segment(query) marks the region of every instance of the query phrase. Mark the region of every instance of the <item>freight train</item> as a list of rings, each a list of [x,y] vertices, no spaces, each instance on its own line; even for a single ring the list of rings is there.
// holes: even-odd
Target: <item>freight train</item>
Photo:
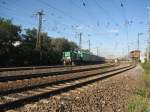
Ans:
[[[104,63],[105,62],[105,58],[103,57],[97,56],[87,51],[77,50],[79,51],[69,51],[63,52],[63,58],[62,58],[64,66],[65,65],[71,65],[86,64],[91,64],[100,63]]]

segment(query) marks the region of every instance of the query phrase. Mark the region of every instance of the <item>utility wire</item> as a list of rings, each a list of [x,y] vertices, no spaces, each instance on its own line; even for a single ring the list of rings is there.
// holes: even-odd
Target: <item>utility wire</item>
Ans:
[[[122,8],[124,16],[125,25],[126,31],[127,45],[127,49],[128,51],[127,52],[129,56],[129,48],[130,50],[129,45],[129,36],[128,38],[129,34],[129,29],[128,28],[129,22],[126,15],[125,4],[124,6],[123,0],[121,0],[121,4],[120,5]]]
[[[80,7],[77,3],[72,0],[70,0],[73,5],[80,9],[81,9],[81,11],[86,13],[92,22],[94,19],[91,15],[93,15],[86,10],[87,6],[88,3],[82,0],[81,3],[82,1],[82,7]],[[92,27],[92,29],[96,28],[97,27]],[[98,32],[100,31],[98,30],[97,30]],[[87,35],[88,35],[88,34],[87,33]]]
[[[22,14],[28,14],[27,9],[27,7],[26,10],[24,10],[25,8],[19,6],[21,5],[17,4],[14,4],[17,2],[12,2],[13,6],[21,8],[23,11]],[[1,2],[3,6],[6,6],[7,2],[6,1],[3,1]],[[15,12],[19,10],[9,9],[8,7],[4,7],[7,8],[7,9],[12,11]],[[2,3],[4,2],[5,4]]]
[[[76,22],[79,22],[79,20],[73,17],[68,15],[69,14],[65,14],[67,13],[51,5],[44,1],[38,1],[44,4],[50,8],[51,8],[62,14],[63,14],[68,17],[72,20]],[[89,25],[83,24],[81,24],[87,27],[88,29],[89,27]],[[92,27],[91,30],[95,31]],[[81,21],[80,20],[80,22],[81,22]]]
[[[102,7],[97,0],[93,0],[95,3],[100,9],[101,11],[101,9],[106,13],[104,13],[107,17],[107,18],[111,19],[114,23],[115,25],[119,26],[119,25],[110,14],[107,10]]]
[[[55,7],[44,1],[38,1],[40,2],[55,10],[67,16],[72,20],[76,21],[80,21],[76,19],[74,17],[70,16],[67,14],[65,14],[67,13]]]
[[[82,9],[79,11],[83,11],[87,13],[88,17],[92,20],[93,20],[90,13],[85,10],[85,5],[84,8],[81,8],[79,5],[74,2],[74,0],[70,0],[73,5],[74,3],[74,7],[75,6],[80,9]],[[82,2],[83,2],[83,1],[82,0]],[[85,4],[85,3],[84,2],[84,4]],[[82,6],[83,6],[83,5],[82,4]]]
[[[6,16],[7,17],[11,17],[9,18],[13,20],[14,18],[15,17],[16,17],[18,21],[19,18],[20,22],[22,21],[23,23],[26,22],[25,18],[21,17],[22,16],[17,16],[17,12],[16,14],[12,9],[4,7],[3,8],[3,9],[8,11],[9,13],[10,14],[6,13],[8,14],[1,12],[0,11],[1,14]],[[30,24],[34,25],[36,25],[32,23],[34,22],[29,22]],[[13,16],[12,17],[12,15],[13,15]]]

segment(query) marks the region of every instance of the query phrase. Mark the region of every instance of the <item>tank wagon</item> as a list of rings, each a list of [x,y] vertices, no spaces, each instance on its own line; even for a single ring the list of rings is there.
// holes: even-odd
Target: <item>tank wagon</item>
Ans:
[[[63,52],[63,58],[62,58],[64,66],[65,65],[70,65],[85,64],[89,64],[100,63],[104,63],[105,62],[105,58],[103,57],[97,56],[87,51],[65,51],[67,52]]]

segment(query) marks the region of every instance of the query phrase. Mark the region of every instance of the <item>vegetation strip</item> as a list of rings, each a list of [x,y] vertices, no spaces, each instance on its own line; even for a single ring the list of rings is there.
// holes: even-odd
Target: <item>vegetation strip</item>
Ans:
[[[140,82],[138,86],[138,88],[136,88],[133,95],[130,99],[128,103],[128,112],[149,112],[150,110],[150,106],[148,105],[150,105],[149,101],[150,97],[150,64],[146,63],[140,65],[142,66],[144,70],[144,74],[140,77]]]

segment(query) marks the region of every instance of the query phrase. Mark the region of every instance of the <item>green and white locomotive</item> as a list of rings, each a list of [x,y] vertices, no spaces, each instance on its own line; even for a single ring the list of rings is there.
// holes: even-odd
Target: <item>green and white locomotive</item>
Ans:
[[[104,63],[105,62],[105,58],[103,57],[97,56],[87,51],[79,50],[77,51],[69,51],[63,52],[63,64],[66,65],[70,65],[85,64],[89,64],[100,63]]]

